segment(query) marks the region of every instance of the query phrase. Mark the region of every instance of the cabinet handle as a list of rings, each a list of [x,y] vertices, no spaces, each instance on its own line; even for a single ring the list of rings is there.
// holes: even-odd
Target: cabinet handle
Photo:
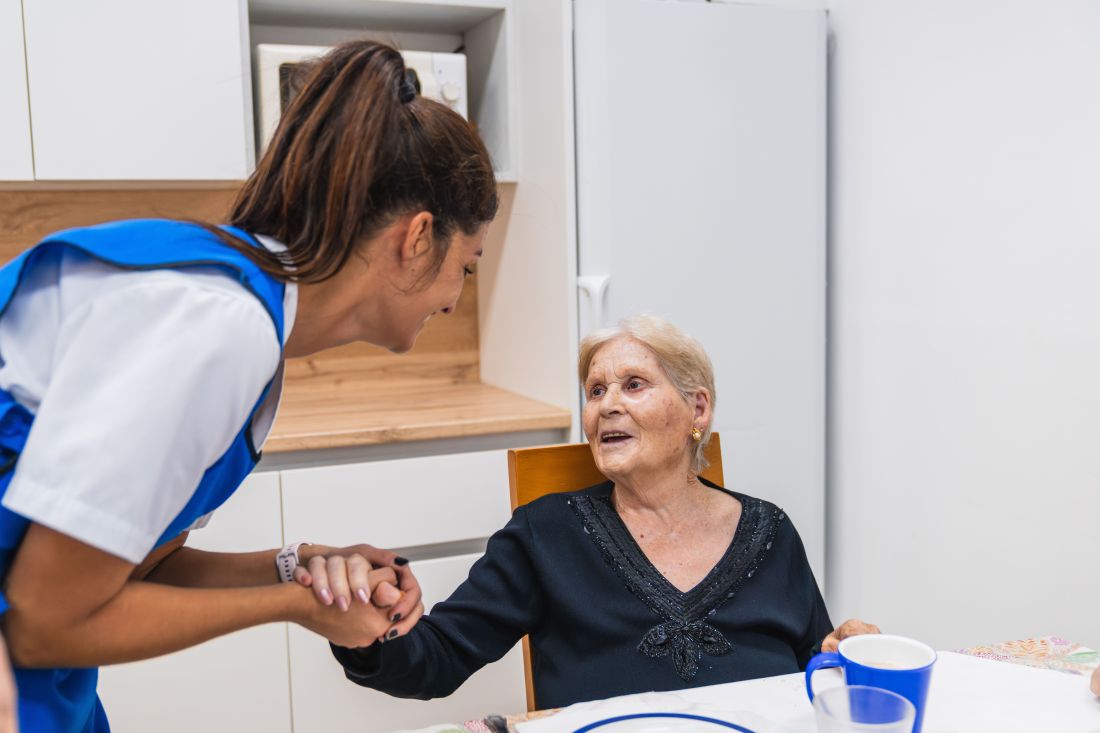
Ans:
[[[611,277],[610,275],[582,275],[577,278],[578,289],[588,296],[589,312],[588,322],[589,326],[588,331],[594,330],[603,327],[605,318],[604,305],[605,296]]]

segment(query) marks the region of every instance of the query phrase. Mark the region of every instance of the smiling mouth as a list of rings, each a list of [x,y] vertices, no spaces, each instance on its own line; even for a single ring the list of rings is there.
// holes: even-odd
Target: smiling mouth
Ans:
[[[608,431],[600,435],[600,440],[601,444],[610,445],[614,445],[623,443],[633,438],[634,437],[624,432],[616,431]]]

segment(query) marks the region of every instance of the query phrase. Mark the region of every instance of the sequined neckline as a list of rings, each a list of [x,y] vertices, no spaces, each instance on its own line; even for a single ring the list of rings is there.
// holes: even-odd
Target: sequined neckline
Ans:
[[[639,652],[653,659],[671,656],[678,675],[687,682],[694,678],[702,655],[719,656],[732,652],[732,646],[719,630],[706,621],[725,603],[734,597],[746,581],[752,577],[772,545],[777,531],[786,515],[773,504],[728,490],[701,479],[710,488],[728,493],[741,503],[742,510],[732,541],[724,554],[706,576],[690,590],[682,591],[665,578],[644,553],[611,503],[612,482],[606,482],[594,492],[574,496],[569,501],[606,562],[623,581],[628,589],[658,616],[660,622],[646,633],[638,646]]]

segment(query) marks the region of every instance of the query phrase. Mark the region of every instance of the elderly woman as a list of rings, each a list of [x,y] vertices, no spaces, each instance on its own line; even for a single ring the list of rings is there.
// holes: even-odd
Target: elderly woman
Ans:
[[[510,522],[489,540],[486,553],[451,597],[438,605],[405,637],[363,649],[333,648],[352,681],[400,697],[430,698],[449,695],[482,666],[501,657],[523,636],[530,633],[536,696],[539,707],[557,707],[581,701],[650,690],[668,690],[798,672],[824,643],[829,647],[848,634],[878,630],[854,621],[834,631],[799,537],[788,515],[771,503],[719,487],[699,478],[716,400],[711,363],[700,345],[668,322],[645,315],[624,321],[618,329],[598,332],[581,343],[579,369],[586,396],[582,424],[598,468],[610,480],[580,491],[546,496],[516,510]]]

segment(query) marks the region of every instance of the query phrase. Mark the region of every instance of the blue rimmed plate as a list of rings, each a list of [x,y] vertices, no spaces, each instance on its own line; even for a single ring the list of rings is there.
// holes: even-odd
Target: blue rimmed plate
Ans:
[[[639,713],[613,717],[591,723],[575,730],[574,733],[587,733],[592,730],[601,733],[666,733],[702,731],[734,730],[743,733],[755,733],[750,729],[733,723],[699,715],[684,713]]]

